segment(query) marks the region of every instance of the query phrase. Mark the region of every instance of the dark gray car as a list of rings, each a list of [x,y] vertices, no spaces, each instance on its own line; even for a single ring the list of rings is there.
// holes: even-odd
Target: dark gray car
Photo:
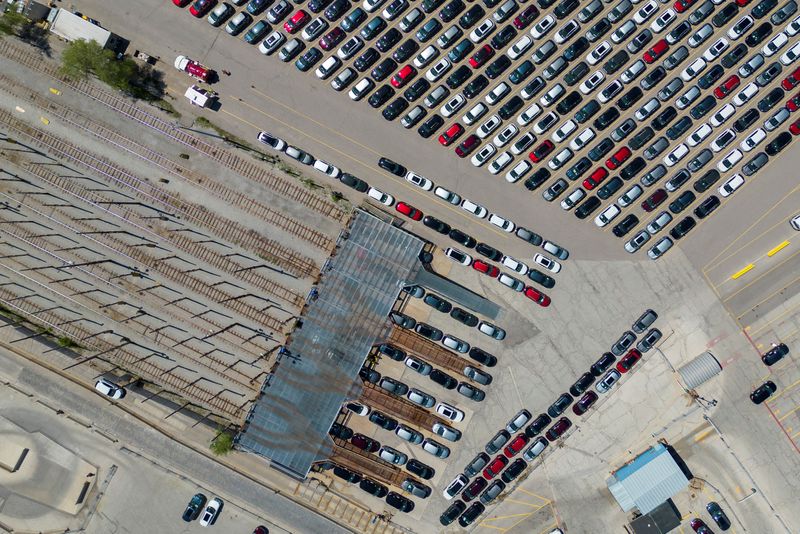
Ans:
[[[765,166],[769,159],[765,152],[759,152],[742,167],[742,172],[747,176],[751,176],[757,172],[763,167]]]

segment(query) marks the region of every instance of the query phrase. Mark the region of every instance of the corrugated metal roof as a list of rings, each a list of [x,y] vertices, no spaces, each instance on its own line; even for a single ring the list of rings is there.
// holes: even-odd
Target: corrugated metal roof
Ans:
[[[87,40],[93,40],[97,42],[102,46],[105,46],[111,36],[111,32],[96,25],[62,8],[58,10],[50,28],[51,32],[69,41],[81,39]]]
[[[706,351],[680,368],[679,367],[678,372],[689,390],[694,389],[715,376],[721,372],[722,367],[718,360],[710,351]]]
[[[663,445],[657,445],[638,457],[634,461],[617,471],[607,482],[608,488],[623,510],[627,512],[635,508],[642,514],[646,514],[653,510],[680,491],[687,487],[689,482],[686,476]]]

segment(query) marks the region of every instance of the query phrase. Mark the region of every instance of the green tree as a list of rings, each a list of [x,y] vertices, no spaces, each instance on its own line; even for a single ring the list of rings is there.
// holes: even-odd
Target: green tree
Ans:
[[[0,33],[11,35],[15,35],[23,26],[29,22],[25,16],[13,10],[8,10],[0,16]]]
[[[210,448],[213,453],[218,456],[222,456],[228,454],[233,448],[233,440],[234,436],[228,431],[219,431],[216,437],[211,441]]]

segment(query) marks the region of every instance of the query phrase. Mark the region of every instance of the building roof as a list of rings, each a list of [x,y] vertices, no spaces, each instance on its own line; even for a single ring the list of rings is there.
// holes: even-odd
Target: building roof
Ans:
[[[614,473],[607,481],[608,488],[623,510],[627,512],[636,509],[642,514],[647,514],[683,489],[688,486],[689,481],[681,468],[664,445],[658,444],[639,456],[634,460]]]
[[[97,42],[102,46],[105,46],[111,36],[111,32],[76,15],[65,9],[58,9],[49,31],[69,41],[81,39],[87,40],[93,40]]]
[[[349,230],[349,238],[340,241],[338,253],[329,261],[299,326],[291,335],[278,368],[265,385],[262,396],[256,401],[238,438],[238,446],[269,458],[273,466],[299,478],[305,478],[313,463],[327,458],[332,450],[332,442],[327,433],[345,400],[357,398],[361,387],[358,373],[373,345],[382,341],[388,334],[390,326],[387,318],[401,290],[422,266],[417,257],[425,244],[421,239],[359,210]]]

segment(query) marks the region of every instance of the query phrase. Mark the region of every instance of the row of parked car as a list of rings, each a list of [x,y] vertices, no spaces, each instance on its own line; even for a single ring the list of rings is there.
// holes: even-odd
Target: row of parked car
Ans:
[[[768,366],[772,366],[780,361],[790,353],[789,349],[787,345],[783,343],[777,344],[773,343],[772,348],[760,357],[763,363]],[[755,404],[761,404],[777,391],[777,386],[773,381],[768,380],[753,391],[750,395],[751,401]]]
[[[534,418],[528,410],[522,409],[487,443],[483,452],[479,453],[453,481],[442,492],[448,501],[460,495],[462,500],[454,503],[440,516],[440,523],[447,525],[458,519],[461,526],[466,527],[485,511],[485,507],[496,499],[527,467],[529,463],[540,457],[550,443],[557,441],[573,426],[572,420],[562,415],[570,405],[575,416],[582,416],[598,401],[599,395],[608,392],[614,384],[640,360],[643,352],[648,352],[661,337],[661,331],[651,327],[659,315],[652,310],[646,310],[632,326],[632,331],[628,331],[585,373],[543,413]],[[614,370],[608,371],[617,358],[621,357]],[[645,334],[633,349],[637,335]],[[594,392],[590,388],[599,378]],[[477,496],[478,501],[466,507]],[[521,457],[515,460],[514,456],[521,453]],[[483,475],[470,482],[478,474]],[[500,480],[492,480],[499,475]],[[513,435],[524,428],[523,432]]]

